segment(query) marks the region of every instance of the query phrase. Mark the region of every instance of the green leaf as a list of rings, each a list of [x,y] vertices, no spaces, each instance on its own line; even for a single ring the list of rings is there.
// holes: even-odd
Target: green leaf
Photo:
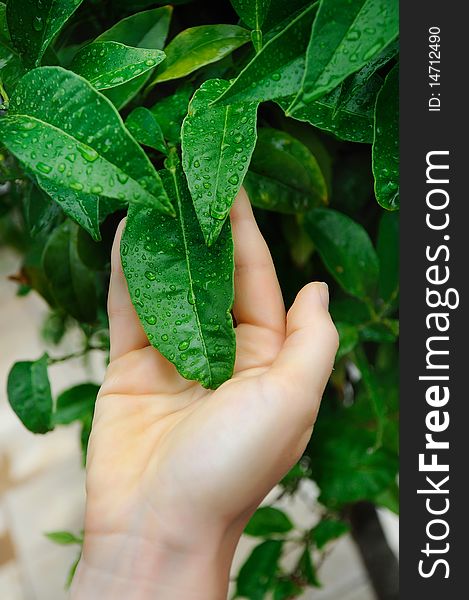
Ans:
[[[156,102],[151,110],[159,124],[166,140],[174,145],[179,144],[180,140],[182,123],[188,111],[189,101],[192,95],[193,89],[191,83],[184,82],[173,94]]]
[[[236,597],[240,596],[252,600],[264,600],[267,592],[274,586],[275,580],[275,576],[282,551],[283,541],[279,540],[268,540],[256,546],[238,573],[236,591]]]
[[[122,20],[98,37],[95,41],[112,41],[139,48],[146,48],[163,49],[169,29],[173,9],[172,6],[165,6],[132,15]],[[150,78],[153,71],[148,71],[131,81],[105,91],[104,93],[119,110],[125,106],[140,91]]]
[[[399,26],[399,9],[397,0],[391,0],[385,4],[380,0],[321,0],[317,16],[313,25],[311,37],[306,57],[306,64],[302,86],[299,95],[304,103],[308,104],[334,89],[348,76],[358,70],[378,54],[397,37]]]
[[[79,51],[73,60],[70,69],[88,80],[95,88],[99,90],[112,88],[132,80],[149,71],[164,60],[165,54],[161,50],[130,47],[119,42],[109,41],[94,42],[86,46]]]
[[[81,430],[80,435],[80,441],[82,456],[82,460],[83,466],[86,466],[87,453],[89,440],[91,434],[92,424],[92,415],[88,415],[87,417],[83,418]]]
[[[122,262],[134,306],[151,343],[169,360],[174,364],[183,377],[198,381],[206,388],[216,388],[231,376],[235,357],[235,338],[230,312],[233,301],[233,251],[229,222],[223,229],[216,244],[209,249],[205,244],[182,170],[171,167],[171,171],[164,171],[161,175],[168,193],[174,200],[177,216],[175,220],[152,210],[144,210],[130,207],[121,247]]]
[[[218,104],[228,104],[249,101],[255,101],[259,102],[290,95],[297,91],[301,83],[304,69],[304,55],[310,35],[312,23],[318,6],[314,4],[309,6],[288,20],[263,47],[241,72],[232,84],[218,99]]]
[[[338,332],[340,341],[339,348],[337,353],[336,360],[339,360],[352,351],[355,347],[359,341],[359,333],[357,327],[353,325],[346,323],[336,322],[335,324]]]
[[[52,40],[79,6],[83,0],[8,0],[6,12],[9,31],[13,42],[16,48],[22,56],[26,67],[31,68],[38,66],[45,51]]]
[[[53,532],[49,532],[44,534],[48,539],[57,544],[62,545],[81,545],[83,541],[83,538],[77,536],[71,532],[67,531],[57,531]]]
[[[81,558],[81,551],[79,554],[72,564],[68,572],[65,584],[65,589],[69,589],[72,583],[79,563]]]
[[[187,29],[178,34],[165,49],[166,59],[157,71],[156,77],[151,85],[170,80],[181,78],[204,66],[220,60],[250,40],[250,32],[245,29],[235,25],[204,25]]]
[[[397,39],[396,41],[390,44],[377,56],[371,60],[357,72],[345,79],[341,85],[341,96],[339,101],[339,105],[344,105],[357,94],[360,90],[376,73],[378,71],[397,55],[399,51],[399,43]]]
[[[352,427],[347,411],[341,418],[335,415],[317,421],[308,452],[310,456],[312,476],[321,490],[319,499],[322,504],[335,510],[346,504],[362,500],[372,501],[395,480],[398,467],[398,458],[394,453],[383,448],[375,449],[375,432],[369,430],[369,420],[362,426],[355,425]]]
[[[248,103],[226,106],[214,106],[210,104],[230,85],[226,81],[215,79],[204,82],[194,95],[189,106],[189,111],[182,126],[182,162],[198,219],[207,244],[211,245],[216,241],[244,179],[256,142],[257,103]]]
[[[52,421],[54,425],[66,425],[74,421],[83,419],[93,414],[96,397],[99,390],[99,385],[91,383],[84,383],[73,387],[63,392],[57,397],[55,410],[52,416]]]
[[[249,171],[245,179],[244,185],[252,204],[258,207],[283,213],[297,214],[305,212],[316,206],[327,202],[327,187],[324,177],[316,159],[309,149],[298,140],[285,132],[269,128],[259,129],[257,143]]]
[[[399,291],[399,213],[384,212],[380,220],[377,242],[377,252],[380,264],[380,273],[378,290],[380,298],[386,303],[391,303],[397,298]]]
[[[343,521],[331,518],[323,518],[310,532],[310,536],[316,547],[320,550],[325,547],[327,543],[340,537],[349,531],[350,529],[349,525]]]
[[[257,537],[265,537],[277,533],[285,533],[293,529],[294,525],[286,514],[282,511],[276,508],[268,506],[258,508],[248,523],[244,531],[245,534]]]
[[[95,42],[119,42],[129,46],[141,48],[163,49],[168,32],[173,10],[172,6],[168,5],[163,7],[149,10],[137,13],[123,19],[114,25],[96,38]]]
[[[231,0],[231,3],[242,21],[249,27],[252,29],[261,30],[265,18],[270,5],[270,0]]]
[[[264,23],[264,31],[270,32],[275,27],[282,23],[285,20],[293,15],[298,11],[304,8],[306,5],[311,4],[311,0],[289,0],[288,3],[283,0],[270,0],[270,5]]]
[[[376,74],[369,78],[361,85],[360,78],[364,73],[359,73],[355,78],[357,82],[354,86],[354,94],[342,99],[342,84],[329,93],[307,105],[293,96],[278,100],[278,104],[284,109],[286,115],[301,121],[309,123],[321,129],[331,132],[339,138],[344,140],[365,143],[372,143],[374,134],[374,109],[377,95],[382,85],[382,78]]]
[[[48,358],[45,353],[41,358],[35,361],[18,362],[14,364],[8,376],[7,391],[9,403],[26,428],[35,433],[45,433],[51,430],[52,398],[47,368]]]
[[[273,592],[272,600],[290,600],[294,598],[300,597],[302,589],[298,584],[290,580],[281,580],[275,582]]]
[[[25,220],[31,236],[36,237],[44,233],[47,234],[60,222],[61,210],[57,204],[46,194],[35,185],[31,184],[25,193],[23,199]]]
[[[95,276],[82,262],[77,251],[77,241],[78,227],[70,221],[65,221],[51,235],[44,249],[42,260],[43,269],[49,284],[50,291],[57,304],[62,307],[65,311],[77,320],[89,323],[95,321],[97,308],[97,296]]]
[[[39,186],[47,194],[62,208],[65,213],[83,228],[96,240],[101,240],[101,235],[99,226],[100,220],[100,214],[99,210],[100,198],[96,195],[82,193],[56,185],[54,181],[38,175],[36,179]]]
[[[379,264],[377,256],[367,232],[362,226],[343,214],[330,209],[315,208],[306,215],[305,226],[313,241],[320,255],[325,266],[345,291],[359,298],[369,298],[373,296],[378,282],[379,270]]]
[[[159,177],[144,152],[126,130],[115,108],[87,82],[76,74],[58,67],[43,67],[30,72],[19,83],[11,99],[9,114],[0,119],[0,138],[8,149],[35,174],[57,186],[86,194],[97,194],[147,205],[169,213],[172,209]]]
[[[388,75],[376,101],[375,132],[372,155],[372,166],[375,179],[375,194],[380,205],[389,210],[397,210],[399,206],[399,69],[396,65]]]
[[[25,71],[20,57],[10,46],[10,42],[0,37],[0,81],[4,87],[7,93],[11,94],[18,80],[24,75]]]
[[[296,568],[296,573],[298,574],[299,578],[305,581],[310,585],[316,587],[322,587],[317,577],[315,568],[313,564],[310,551],[308,547],[306,547],[301,556],[299,560],[298,564]]]
[[[154,149],[160,153],[167,154],[167,149],[161,128],[153,112],[144,107],[137,107],[128,116],[125,123],[127,128],[136,140],[141,144]]]

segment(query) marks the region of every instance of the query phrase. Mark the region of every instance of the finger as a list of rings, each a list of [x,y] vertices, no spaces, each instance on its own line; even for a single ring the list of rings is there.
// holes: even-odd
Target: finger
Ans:
[[[306,285],[299,293],[287,316],[287,330],[285,342],[269,373],[285,389],[295,394],[295,401],[299,403],[305,403],[307,410],[311,411],[311,401],[317,408],[331,373],[338,346],[338,335],[328,311],[329,296],[326,284],[317,282]]]
[[[258,228],[245,190],[242,188],[236,199],[231,212],[231,220],[234,242],[235,274],[235,301],[233,311],[238,324],[244,323],[270,329],[285,334],[285,310],[282,295],[269,249]]]
[[[135,350],[146,347],[149,343],[131,301],[121,262],[120,251],[120,244],[125,222],[125,218],[118,226],[113,244],[111,256],[111,275],[108,299],[108,309],[110,333],[110,361],[115,360],[121,356]]]

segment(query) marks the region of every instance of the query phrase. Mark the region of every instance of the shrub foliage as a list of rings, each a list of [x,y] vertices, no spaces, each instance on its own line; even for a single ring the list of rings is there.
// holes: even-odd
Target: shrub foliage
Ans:
[[[42,331],[52,354],[14,364],[8,380],[9,403],[27,428],[39,434],[78,420],[82,425],[82,443],[86,450],[97,386],[87,381],[52,398],[47,367],[70,357],[56,357],[53,348],[70,326],[80,328],[83,346],[72,356],[109,350],[105,301],[109,272],[109,249],[118,221],[129,214],[120,252],[132,300],[150,341],[186,377],[214,389],[231,376],[236,351],[231,309],[233,298],[233,249],[228,214],[241,185],[245,186],[274,258],[287,304],[310,278],[327,280],[332,288],[331,310],[340,333],[340,347],[314,435],[302,461],[282,480],[283,494],[294,494],[305,479],[318,484],[321,521],[299,536],[290,518],[276,507],[259,508],[245,531],[260,541],[238,574],[237,595],[259,600],[272,590],[275,600],[297,596],[305,587],[320,585],[316,568],[327,545],[347,531],[347,506],[364,499],[397,511],[397,424],[398,178],[398,0],[226,0],[211,4],[198,0],[176,0],[170,6],[156,0],[10,0],[0,4],[0,217],[1,241],[22,251],[22,270],[14,276],[20,296],[34,291],[45,299],[51,311]],[[296,567],[286,571],[280,560],[287,543],[300,545]]]

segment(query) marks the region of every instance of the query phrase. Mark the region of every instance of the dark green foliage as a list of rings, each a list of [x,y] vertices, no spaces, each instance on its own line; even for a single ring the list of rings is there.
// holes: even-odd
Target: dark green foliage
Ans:
[[[17,275],[18,294],[39,293],[52,309],[42,331],[47,344],[57,344],[73,324],[84,334],[80,357],[93,349],[108,351],[106,304],[110,248],[118,221],[128,213],[121,253],[132,299],[149,341],[185,376],[213,389],[231,376],[235,357],[235,336],[230,312],[233,301],[233,249],[228,215],[236,194],[244,183],[273,256],[286,303],[290,305],[299,288],[313,278],[327,281],[331,289],[331,311],[340,334],[340,348],[313,437],[302,462],[281,481],[282,493],[295,494],[303,479],[312,478],[318,486],[321,520],[311,530],[299,532],[287,514],[272,506],[258,509],[245,531],[262,539],[238,574],[237,594],[252,600],[293,598],[320,582],[319,557],[349,528],[345,518],[349,503],[365,500],[397,511],[398,389],[397,362],[399,275],[398,233],[398,53],[396,0],[223,0],[209,8],[202,0],[171,2],[139,0],[100,3],[76,0],[9,0],[0,10],[0,243],[13,246],[25,257]],[[65,358],[44,357],[14,364],[7,383],[11,407],[29,430],[43,434],[56,426],[79,422],[85,459],[98,385],[82,382],[52,398],[47,366]],[[288,573],[280,560],[284,546],[299,544],[297,557]],[[50,536],[63,543],[80,543],[81,539],[63,531]]]

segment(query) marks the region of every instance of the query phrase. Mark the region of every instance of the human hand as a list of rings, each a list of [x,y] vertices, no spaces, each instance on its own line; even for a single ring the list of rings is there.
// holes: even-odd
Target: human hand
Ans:
[[[327,285],[320,283],[307,284],[299,293],[287,317],[270,253],[256,225],[246,193],[240,192],[231,213],[235,252],[235,306],[237,353],[234,376],[214,391],[182,378],[175,369],[156,349],[150,346],[131,303],[120,260],[119,247],[123,224],[119,227],[113,249],[109,304],[111,359],[96,405],[87,461],[87,499],[83,555],[72,588],[73,599],[121,599],[221,600],[225,598],[231,561],[240,536],[250,516],[268,492],[300,458],[311,435],[323,391],[330,374],[338,342],[337,333],[329,315]]]

